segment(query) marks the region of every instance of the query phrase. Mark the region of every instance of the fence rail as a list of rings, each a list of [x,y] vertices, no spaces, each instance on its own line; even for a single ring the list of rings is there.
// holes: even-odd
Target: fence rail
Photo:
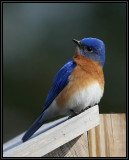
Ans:
[[[22,143],[21,139],[24,133],[16,137],[3,145],[3,157],[60,157],[126,157],[126,121],[125,114],[99,114],[99,110],[97,105],[68,120],[67,121],[68,117],[62,118],[53,122],[44,125],[33,135],[31,139],[24,143]]]
[[[47,157],[126,157],[126,118],[125,114],[100,114],[100,125],[99,125],[92,129],[84,133],[78,137],[68,143],[49,153],[44,156]]]

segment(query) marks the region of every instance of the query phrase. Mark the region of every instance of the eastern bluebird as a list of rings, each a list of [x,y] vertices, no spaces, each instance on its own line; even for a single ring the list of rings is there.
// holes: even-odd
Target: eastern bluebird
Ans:
[[[77,45],[76,49],[75,50],[75,54],[57,73],[54,79],[54,81],[46,100],[45,105],[41,113],[31,126],[27,131],[23,137],[22,140],[24,142],[28,139],[47,121],[54,117],[62,115],[68,115],[73,116],[83,111],[89,107],[91,107],[99,103],[101,98],[102,98],[104,90],[104,81],[103,68],[105,61],[105,47],[104,43],[100,40],[95,38],[85,38],[79,41],[74,39],[73,40]]]

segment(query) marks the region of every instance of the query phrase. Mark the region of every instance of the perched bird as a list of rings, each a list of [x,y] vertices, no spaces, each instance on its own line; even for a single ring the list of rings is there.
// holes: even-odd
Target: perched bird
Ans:
[[[40,115],[39,116],[27,131],[23,137],[22,140],[24,142],[32,136],[45,122],[54,117],[61,115],[68,115],[73,116],[83,111],[89,107],[91,107],[99,103],[101,98],[102,98],[104,90],[104,81],[103,68],[105,61],[105,47],[104,42],[100,40],[95,38],[85,38],[79,41],[74,39],[73,40],[77,45],[74,56],[58,71],[54,79],[53,85],[52,86],[47,97],[45,105]]]

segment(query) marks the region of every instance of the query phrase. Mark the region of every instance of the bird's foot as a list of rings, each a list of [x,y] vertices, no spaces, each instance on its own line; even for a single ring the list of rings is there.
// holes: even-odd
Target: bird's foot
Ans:
[[[99,104],[96,103],[95,105],[86,107],[87,108],[82,109],[80,113],[85,112],[83,111],[87,110],[92,107]]]
[[[86,110],[87,110],[92,107],[99,104],[96,103],[95,105],[91,106],[89,106],[83,109],[79,112],[76,112],[72,109],[70,109],[70,112],[73,114],[68,117],[68,119],[69,119],[85,111]]]
[[[90,106],[89,106],[85,108],[80,111],[80,113],[84,112],[84,111],[89,109],[90,108],[92,107]]]
[[[70,109],[70,112],[73,114],[69,116],[68,119],[69,119],[79,114],[79,113],[74,111],[73,109]]]

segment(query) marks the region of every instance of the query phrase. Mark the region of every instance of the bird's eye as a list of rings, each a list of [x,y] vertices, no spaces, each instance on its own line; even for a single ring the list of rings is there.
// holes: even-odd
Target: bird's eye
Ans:
[[[93,48],[92,48],[88,46],[83,46],[83,51],[86,52],[91,52],[89,53],[93,52]]]
[[[94,50],[92,48],[87,46],[86,49],[88,52],[92,52]]]

